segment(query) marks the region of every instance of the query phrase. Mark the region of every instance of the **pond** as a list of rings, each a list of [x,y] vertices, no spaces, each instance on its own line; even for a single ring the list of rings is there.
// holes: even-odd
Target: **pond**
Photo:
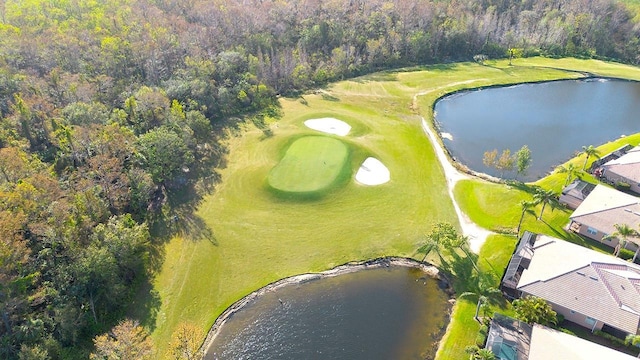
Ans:
[[[206,351],[205,359],[351,359],[434,359],[437,344],[448,322],[449,305],[448,296],[440,287],[441,283],[420,269],[400,266],[392,266],[363,270],[284,286],[256,297],[234,314],[222,325],[213,341]]]
[[[529,182],[545,176],[558,165],[572,157],[585,146],[592,145],[596,146],[626,135],[640,132],[640,83],[620,80],[596,79],[559,81],[492,88],[459,93],[444,97],[435,104],[435,118],[443,135],[444,145],[454,158],[474,171],[501,177],[501,172],[483,165],[483,154],[496,148],[499,154],[505,149],[510,149],[513,154],[525,144],[531,149],[532,163],[525,177],[518,178]],[[515,171],[504,173],[504,178],[515,178]]]

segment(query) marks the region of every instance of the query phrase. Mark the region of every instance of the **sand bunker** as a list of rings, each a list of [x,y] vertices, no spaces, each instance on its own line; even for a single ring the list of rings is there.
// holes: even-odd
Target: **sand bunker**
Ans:
[[[311,119],[304,122],[305,126],[315,130],[327,133],[332,134],[343,136],[347,135],[351,130],[351,126],[343,121],[333,118],[321,118],[319,119]]]
[[[384,164],[377,159],[372,157],[368,157],[363,163],[356,174],[355,179],[360,183],[366,185],[378,185],[386,183],[390,180],[390,173]]]

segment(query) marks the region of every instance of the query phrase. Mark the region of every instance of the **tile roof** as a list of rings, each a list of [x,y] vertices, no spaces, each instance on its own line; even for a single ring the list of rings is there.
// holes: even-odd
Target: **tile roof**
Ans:
[[[632,195],[627,194],[606,186],[598,184],[571,216],[571,218],[577,217],[622,207],[627,207],[633,205],[638,205],[639,199]]]
[[[607,172],[612,172],[637,183],[640,182],[640,147],[635,147],[624,155],[618,158],[605,163],[602,167],[606,169]]]
[[[606,234],[610,234],[616,231],[614,224],[626,224],[637,229],[640,225],[640,199],[636,197],[602,185],[597,185],[595,189],[591,192],[572,214],[570,219],[598,230]]]
[[[537,296],[557,305],[570,309],[630,333],[637,333],[640,320],[640,268],[619,258],[604,254],[555,238],[539,235],[534,245],[534,255],[529,266],[522,274],[517,288],[523,292]]]

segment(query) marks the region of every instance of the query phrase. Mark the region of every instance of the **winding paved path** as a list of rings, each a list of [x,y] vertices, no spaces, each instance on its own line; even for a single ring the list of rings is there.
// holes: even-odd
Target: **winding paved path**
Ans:
[[[449,159],[438,141],[438,138],[425,119],[421,116],[422,128],[428,136],[438,159],[442,166],[446,179],[448,191],[450,197],[457,215],[464,235],[469,238],[470,247],[473,252],[478,253],[486,240],[487,236],[494,233],[479,226],[469,219],[467,215],[462,212],[454,197],[453,190],[457,182],[464,179],[472,179],[471,176],[459,171],[450,163]],[[413,107],[417,110],[417,100],[418,96],[422,96],[439,89],[434,89],[429,91],[417,93],[413,98]],[[466,83],[472,82],[477,80],[463,82]],[[448,86],[457,85],[455,84],[449,84]]]

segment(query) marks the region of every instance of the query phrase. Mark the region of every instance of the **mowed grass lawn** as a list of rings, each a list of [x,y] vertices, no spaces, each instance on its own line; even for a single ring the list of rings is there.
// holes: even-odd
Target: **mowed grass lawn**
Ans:
[[[347,165],[350,152],[348,146],[340,140],[326,136],[306,136],[296,140],[287,149],[283,159],[269,172],[268,183],[276,191],[292,194],[310,194],[321,193],[325,190],[329,190],[343,175],[347,177],[351,174],[351,170]]]
[[[152,284],[156,302],[147,304],[153,315],[141,320],[149,329],[162,357],[173,332],[181,322],[190,322],[206,332],[221,312],[234,302],[256,289],[282,278],[301,273],[325,270],[347,262],[391,255],[412,256],[433,223],[444,221],[458,223],[447,192],[441,168],[421,127],[421,115],[429,120],[434,100],[445,93],[472,87],[578,77],[582,74],[553,69],[554,65],[585,70],[603,67],[602,62],[576,60],[522,59],[523,66],[510,66],[505,62],[492,62],[485,66],[470,63],[435,66],[375,74],[334,84],[314,94],[304,95],[304,99],[281,99],[284,117],[270,126],[274,135],[270,137],[250,126],[229,138],[227,167],[221,170],[222,180],[214,193],[206,197],[199,206],[197,214],[212,230],[213,239],[194,239],[176,236],[159,251],[164,252],[164,261]],[[391,174],[391,182],[377,186],[362,186],[350,179],[318,200],[297,201],[278,197],[268,190],[267,181],[270,172],[282,159],[288,146],[299,137],[320,134],[302,125],[306,119],[336,117],[352,126],[352,132],[341,140],[353,150],[348,164],[353,172],[367,156],[374,156],[387,166]],[[455,307],[453,319],[439,359],[465,359],[464,347],[474,342],[476,334],[466,321],[459,321],[463,314],[473,314],[474,305],[465,301]],[[465,210],[477,207],[469,203]]]

